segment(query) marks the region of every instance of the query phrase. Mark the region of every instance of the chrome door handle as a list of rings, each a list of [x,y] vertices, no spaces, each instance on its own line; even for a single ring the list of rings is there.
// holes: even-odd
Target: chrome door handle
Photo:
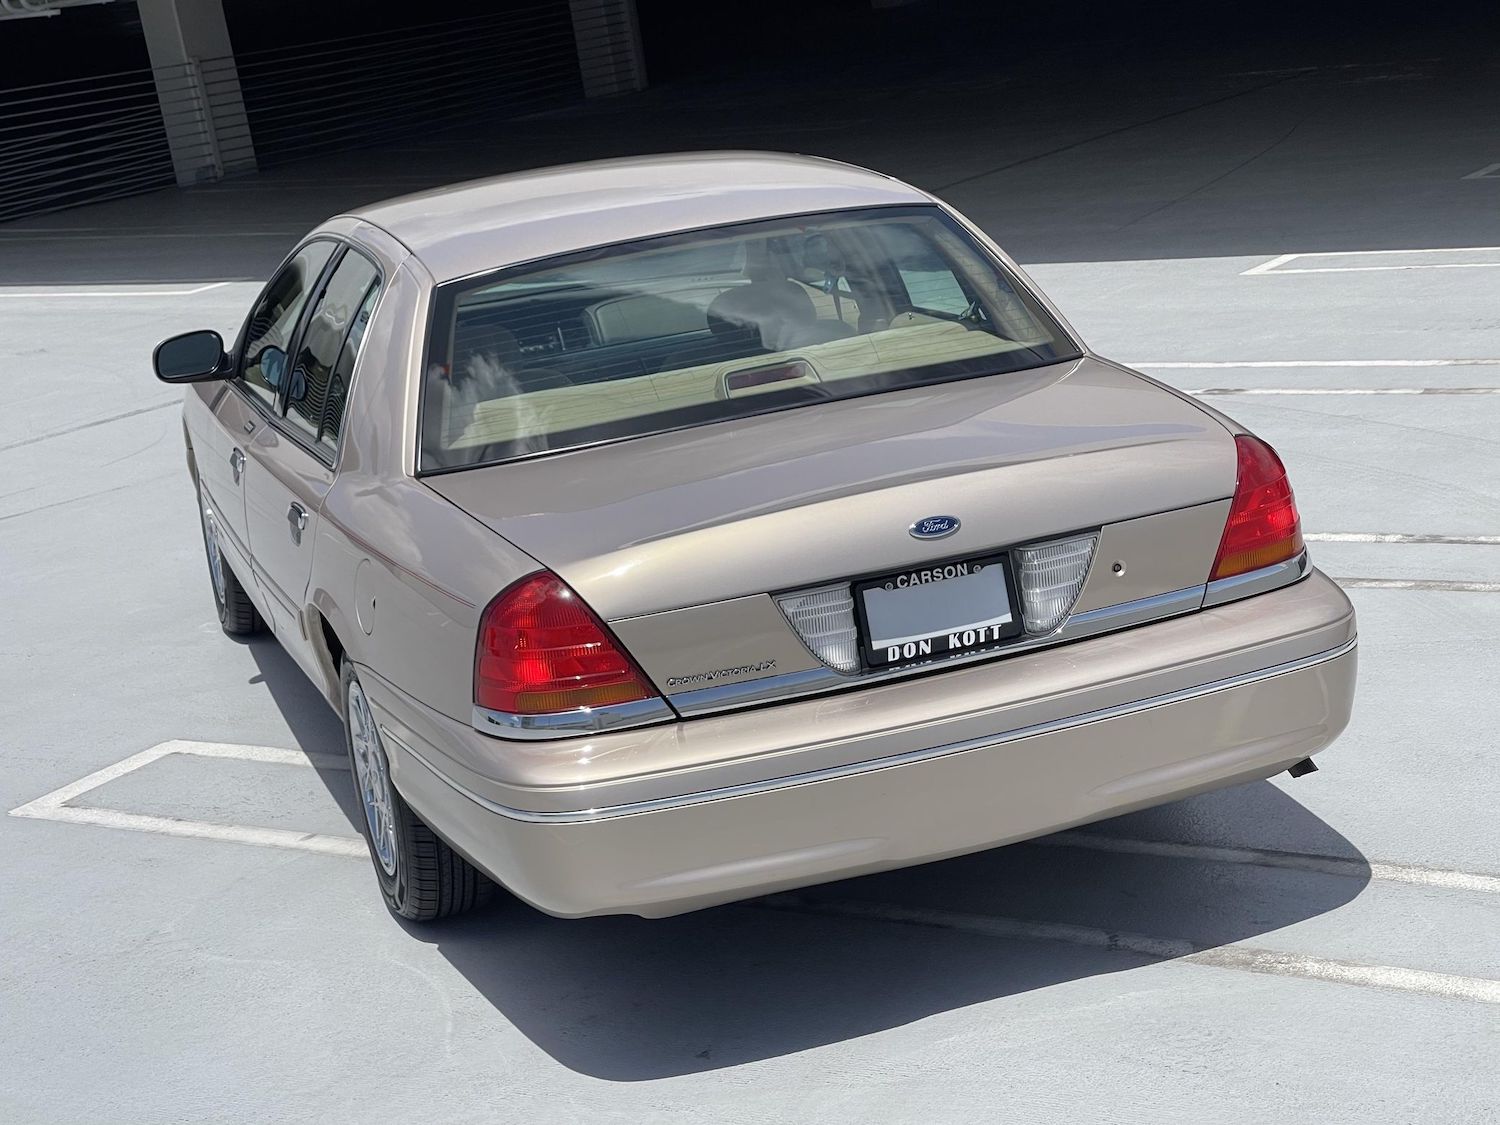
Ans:
[[[294,543],[300,545],[302,533],[305,528],[307,520],[307,512],[300,504],[294,501],[290,504],[287,514],[292,539]]]
[[[229,460],[232,470],[234,483],[238,485],[240,482],[245,460],[243,453],[239,448],[235,448],[230,455]]]

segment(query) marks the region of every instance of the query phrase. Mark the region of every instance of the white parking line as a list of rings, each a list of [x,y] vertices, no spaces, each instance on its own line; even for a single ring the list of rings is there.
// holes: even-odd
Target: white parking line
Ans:
[[[1381,965],[1372,965],[1284,952],[1247,945],[1205,947],[1180,938],[1167,938],[1060,923],[908,907],[852,900],[830,900],[778,894],[758,901],[761,905],[780,910],[885,921],[1007,939],[1049,941],[1125,953],[1161,960],[1173,959],[1211,967],[1356,985],[1500,1005],[1500,980]]]
[[[1426,387],[1422,388],[1212,388],[1189,389],[1184,392],[1197,396],[1350,396],[1455,395],[1500,395],[1500,387]]]
[[[117,810],[68,806],[46,811],[14,810],[11,815],[172,836],[214,840],[265,847],[305,851],[347,857],[365,856],[367,849],[363,838],[298,832],[292,830],[223,824],[125,812]]]
[[[1432,590],[1463,592],[1500,592],[1500,582],[1469,581],[1440,579],[1405,579],[1350,577],[1334,577],[1335,582],[1345,589],[1369,588],[1374,589]]]
[[[62,288],[50,288],[46,290],[17,291],[0,288],[0,299],[62,299],[85,298],[139,298],[191,296],[218,289],[232,283],[227,281],[221,281],[186,289],[142,289],[105,291]]]
[[[1294,259],[1300,255],[1293,253],[1287,253],[1276,257],[1242,272],[1241,276],[1251,276],[1265,273],[1274,270],[1279,266]]]
[[[1424,368],[1454,366],[1500,366],[1500,358],[1465,358],[1293,360],[1197,361],[1124,361],[1127,367],[1160,370],[1294,369],[1309,368]]]
[[[153,746],[10,811],[10,816],[99,826],[173,836],[206,839],[351,857],[367,854],[363,838],[300,832],[290,830],[226,824],[128,812],[104,808],[71,806],[67,803],[108,783],[173,754],[325,769],[349,769],[347,759],[342,756],[302,752],[270,747],[175,740]]]
[[[1500,179],[1500,162],[1487,165],[1460,178],[1463,180],[1492,179]]]
[[[98,808],[70,806],[68,802],[168,756],[179,755],[348,771],[346,756],[262,746],[175,740],[158,744],[11,810],[10,816],[83,823],[184,836],[194,836],[266,846],[285,847],[351,856],[365,855],[364,841],[357,837],[332,836],[191,821]],[[1500,875],[1282,851],[1117,837],[1081,831],[1067,831],[1031,840],[1031,844],[1224,863],[1248,864],[1459,890],[1500,894]]]
[[[923,909],[854,901],[805,899],[796,895],[778,895],[756,901],[774,909],[874,919],[1012,939],[1051,941],[1229,969],[1404,991],[1488,1003],[1500,1003],[1500,981],[1391,966],[1362,964],[1241,945],[1206,947],[1188,941],[1061,923]],[[158,744],[11,810],[12,816],[303,851],[354,858],[367,854],[362,838],[205,822],[69,805],[69,801],[173,754],[325,769],[349,769],[345,757],[259,746],[175,740]],[[1365,866],[1353,860],[1248,849],[1122,839],[1072,832],[1036,842],[1139,854],[1284,867],[1342,875],[1365,875]],[[1500,891],[1500,877],[1393,864],[1368,864],[1369,877],[1456,890]]]
[[[1086,832],[1068,831],[1029,841],[1033,844],[1127,854],[1260,866],[1461,891],[1500,894],[1500,875],[1273,850],[1115,837]]]
[[[1354,266],[1315,266],[1287,268],[1287,264],[1298,259],[1358,258],[1383,257],[1418,254],[1463,254],[1500,256],[1500,246],[1467,247],[1415,248],[1395,250],[1300,252],[1280,255],[1241,272],[1241,276],[1256,276],[1327,273],[1391,271],[1419,269],[1500,268],[1500,260],[1437,263],[1396,261],[1389,264]]]
[[[1500,545],[1500,535],[1456,535],[1401,533],[1361,533],[1309,532],[1304,534],[1304,540],[1313,542],[1412,544],[1425,545],[1437,544],[1448,545]]]

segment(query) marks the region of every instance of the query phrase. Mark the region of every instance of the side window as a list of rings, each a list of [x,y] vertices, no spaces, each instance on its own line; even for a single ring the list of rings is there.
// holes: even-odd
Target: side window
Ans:
[[[350,250],[338,263],[312,312],[298,346],[287,387],[286,419],[311,440],[331,449],[336,441],[350,374],[377,289],[377,268],[359,253]]]
[[[287,352],[299,318],[310,296],[310,292],[335,248],[334,242],[316,241],[302,248],[273,279],[252,311],[245,333],[246,342],[240,374],[242,385],[269,407],[273,407],[279,389],[286,376],[288,365]]]
[[[929,238],[922,237],[917,231],[904,224],[891,224],[878,231],[881,248],[888,260],[896,269],[906,293],[906,305],[912,311],[962,316],[969,310],[972,298],[967,294],[952,265]],[[897,308],[893,311],[902,312],[899,295],[893,295]]]
[[[319,438],[330,449],[336,447],[341,429],[349,385],[368,321],[380,292],[378,284],[372,286],[356,316],[331,378]]]
[[[912,306],[916,309],[963,315],[970,306],[970,301],[952,269],[935,257],[931,262],[918,263],[922,268],[908,268],[905,264],[898,269]]]

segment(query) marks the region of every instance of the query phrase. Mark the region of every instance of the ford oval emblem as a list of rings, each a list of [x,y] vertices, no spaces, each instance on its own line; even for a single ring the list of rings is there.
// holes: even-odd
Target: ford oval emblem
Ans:
[[[949,515],[938,515],[921,518],[909,525],[909,534],[915,538],[927,540],[941,539],[951,535],[959,530],[961,522],[957,517]]]

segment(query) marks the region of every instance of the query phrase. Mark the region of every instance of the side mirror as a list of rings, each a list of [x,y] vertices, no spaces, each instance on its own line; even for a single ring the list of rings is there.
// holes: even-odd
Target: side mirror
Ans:
[[[200,330],[172,337],[157,345],[153,354],[153,363],[156,375],[162,381],[175,384],[211,381],[228,378],[230,364],[224,350],[222,337],[214,330]]]

